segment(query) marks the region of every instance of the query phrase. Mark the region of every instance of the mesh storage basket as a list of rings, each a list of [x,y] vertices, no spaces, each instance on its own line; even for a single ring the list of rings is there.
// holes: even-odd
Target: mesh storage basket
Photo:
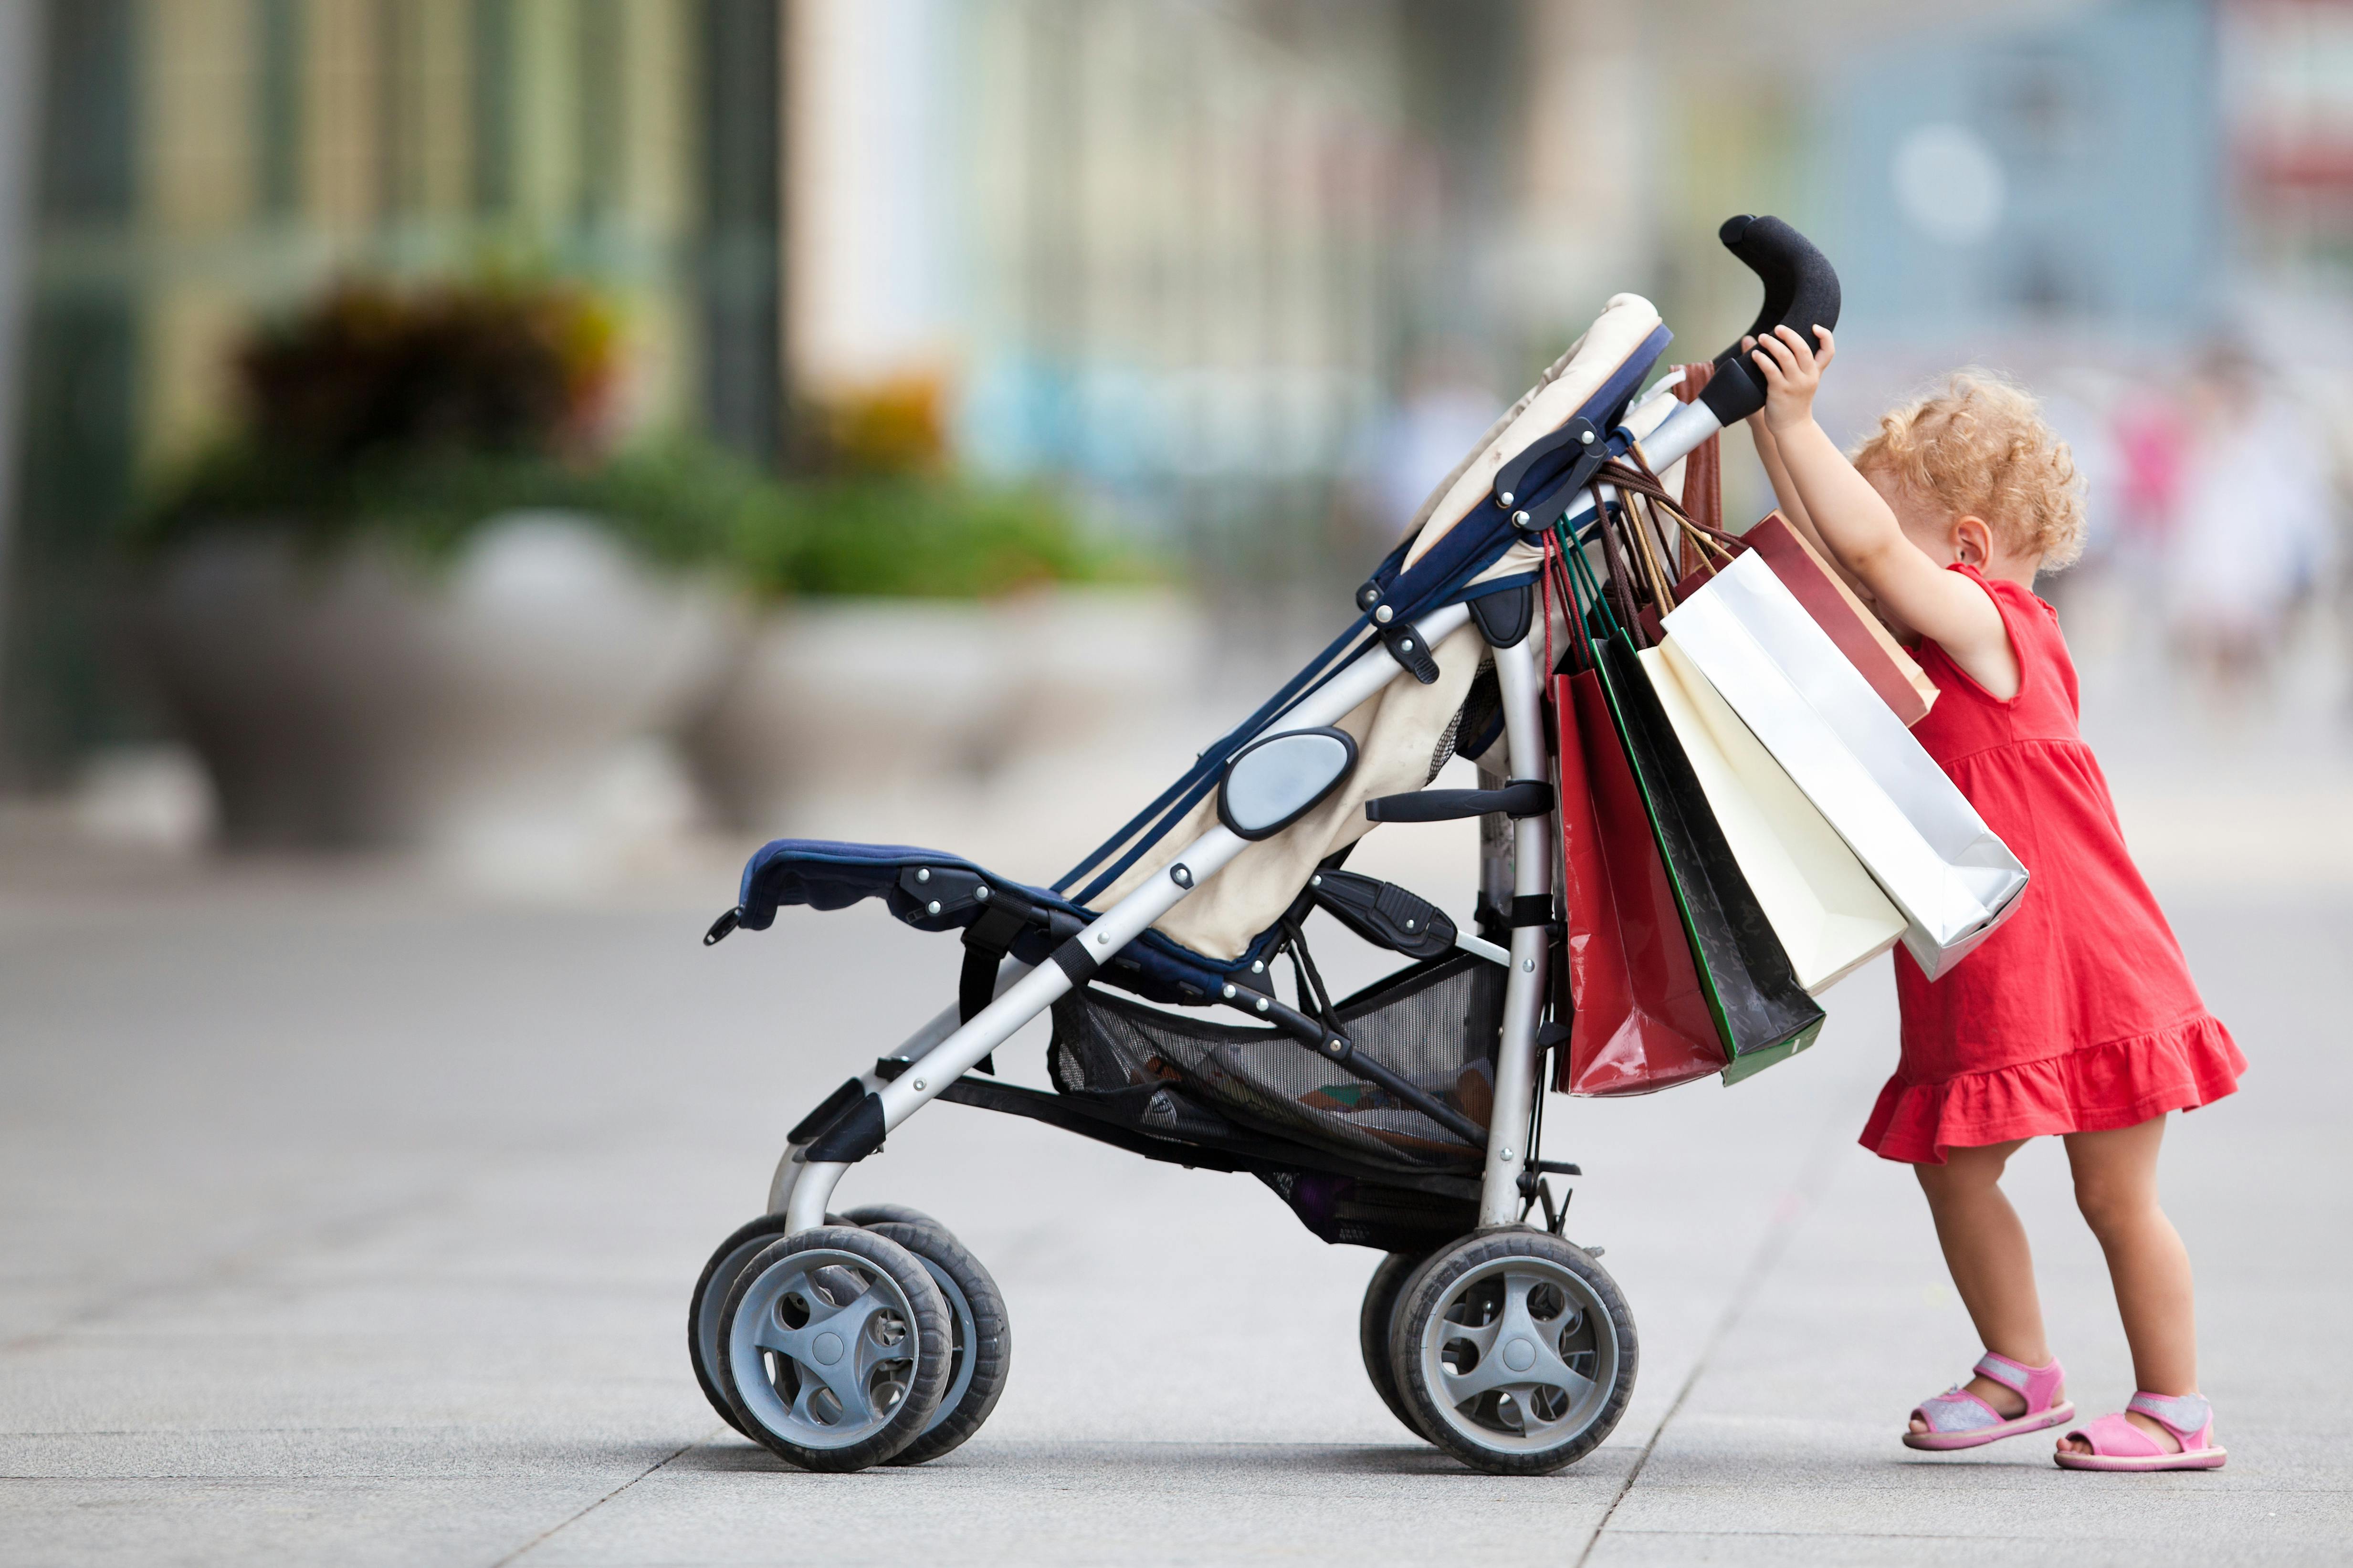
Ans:
[[[1087,986],[1053,1005],[1050,1072],[1062,1093],[1134,1104],[1141,1089],[1163,1087],[1244,1127],[1342,1153],[1368,1165],[1402,1170],[1450,1169],[1478,1163],[1482,1154],[1413,1109],[1280,1032],[1171,1013]],[[1411,966],[1341,1002],[1335,1010],[1356,1046],[1482,1128],[1488,1123],[1505,975],[1500,966],[1469,954],[1455,954]],[[1144,1100],[1160,1104],[1163,1127],[1143,1126],[1182,1139],[1183,1125],[1164,1094]]]

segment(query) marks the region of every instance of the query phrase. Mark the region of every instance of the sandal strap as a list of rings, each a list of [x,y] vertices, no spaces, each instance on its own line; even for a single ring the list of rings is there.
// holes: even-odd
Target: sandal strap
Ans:
[[[2055,1358],[2045,1367],[2033,1368],[1989,1351],[1978,1361],[1972,1373],[2009,1388],[2026,1401],[2028,1414],[2036,1414],[2052,1405],[2051,1394],[2063,1384],[2064,1372]]]
[[[2168,1428],[2186,1450],[2189,1446],[2189,1439],[2210,1426],[2212,1419],[2211,1403],[2201,1394],[2193,1394],[2177,1396],[2167,1396],[2138,1390],[2127,1403],[2127,1409],[2150,1417]]]
[[[2001,1424],[2006,1418],[1976,1394],[1957,1386],[1920,1403],[1914,1412],[1926,1421],[1931,1433],[1941,1435],[1979,1430]]]
[[[2122,1413],[2106,1415],[2066,1432],[2063,1440],[2082,1439],[2094,1455],[2112,1458],[2150,1458],[2163,1456],[2167,1450],[2146,1432],[2127,1421]]]

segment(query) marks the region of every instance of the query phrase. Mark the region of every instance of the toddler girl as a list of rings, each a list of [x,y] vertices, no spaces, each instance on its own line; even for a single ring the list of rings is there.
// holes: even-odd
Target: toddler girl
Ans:
[[[2031,1136],[2063,1136],[2080,1209],[2105,1252],[2139,1387],[2125,1410],[2065,1432],[2057,1463],[2080,1469],[2212,1468],[2225,1462],[2197,1377],[2191,1274],[2184,1246],[2157,1203],[2156,1163],[2168,1114],[2231,1094],[2246,1063],[2225,1028],[2205,1010],[2174,936],[2127,854],[2104,776],[2078,732],[2077,679],[2052,609],[2031,592],[2038,570],[2064,567],[2080,550],[2084,513],[2071,458],[2025,393],[1997,379],[1963,373],[1938,394],[1888,415],[1850,463],[1811,417],[1814,394],[1835,345],[1820,328],[1819,351],[1788,327],[1754,345],[1768,399],[1752,424],[1781,508],[1856,584],[1941,689],[1937,703],[1912,731],[2031,874],[2015,915],[1943,979],[1932,984],[1901,948],[1895,957],[1902,1028],[1901,1060],[1862,1132],[1865,1147],[1915,1167],[1955,1284],[1987,1349],[1968,1383],[1916,1406],[1903,1441],[1915,1448],[1949,1451],[2072,1422],[2062,1368],[2046,1345],[2026,1234],[1998,1184],[2008,1159]]]

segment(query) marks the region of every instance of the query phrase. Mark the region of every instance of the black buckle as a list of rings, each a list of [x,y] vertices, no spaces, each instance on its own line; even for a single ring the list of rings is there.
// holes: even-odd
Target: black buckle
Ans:
[[[1383,627],[1378,631],[1381,640],[1391,655],[1422,685],[1434,684],[1440,678],[1439,668],[1420,635],[1410,624],[1400,623]]]
[[[1500,469],[1490,490],[1497,506],[1512,513],[1514,526],[1540,531],[1552,521],[1538,503],[1553,496],[1582,488],[1610,455],[1608,439],[1591,421],[1579,416],[1567,421],[1560,429],[1533,444]]]

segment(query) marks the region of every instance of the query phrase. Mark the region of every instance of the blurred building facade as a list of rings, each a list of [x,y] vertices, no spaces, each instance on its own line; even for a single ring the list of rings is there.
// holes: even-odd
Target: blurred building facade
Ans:
[[[1443,343],[1465,376],[1499,399],[1644,267],[1633,44],[1593,0],[26,0],[38,14],[41,102],[23,383],[27,387],[0,719],[11,756],[39,770],[138,721],[109,689],[110,540],[144,478],[221,431],[232,417],[227,351],[254,320],[353,273],[423,277],[489,267],[550,270],[590,280],[621,305],[632,345],[631,423],[701,429],[764,461],[790,460],[795,411],[915,375],[939,382],[965,458],[987,469],[1069,476],[1120,517],[1250,584],[1319,572],[1335,471],[1427,344]]]
[[[911,380],[939,389],[961,458],[982,470],[1059,476],[1195,566],[1220,595],[1348,582],[1399,505],[1387,491],[1347,532],[1345,475],[1451,425],[1398,417],[1420,398],[1458,422],[1516,392],[1620,289],[1651,293],[1694,358],[1713,353],[1755,310],[1755,284],[1715,248],[1714,226],[1733,211],[1778,211],[1819,236],[1847,281],[1846,342],[1887,369],[1856,392],[1969,354],[2147,355],[2211,330],[2254,279],[2303,277],[2316,299],[2341,299],[2353,218],[2353,0],[2000,0],[1889,7],[1855,0],[1662,0],[1633,10],[1590,0],[0,0],[31,20],[38,94],[5,616],[0,616],[0,738],[23,779],[142,722],[108,668],[111,537],[144,476],[219,431],[230,416],[226,352],[250,321],[355,271],[421,278],[488,267],[552,270],[591,281],[619,303],[633,351],[627,416],[639,428],[695,428],[762,462],[791,464],[806,411]]]

